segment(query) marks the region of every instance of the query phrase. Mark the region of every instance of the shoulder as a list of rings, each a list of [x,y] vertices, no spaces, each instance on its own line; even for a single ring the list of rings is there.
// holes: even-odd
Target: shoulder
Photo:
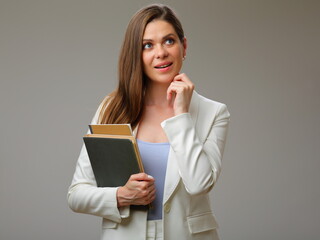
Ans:
[[[92,120],[91,124],[97,124],[101,122],[101,118],[105,112],[108,106],[114,97],[112,92],[111,94],[108,95],[104,97],[95,113],[95,114]]]
[[[216,101],[212,100],[201,95],[194,91],[190,107],[190,113],[194,121],[195,125],[199,138],[204,142],[213,127],[214,126],[222,122],[224,124],[229,122],[230,115],[227,108],[226,104]]]
[[[195,105],[197,105],[198,110],[201,115],[218,115],[223,114],[230,115],[228,110],[226,104],[207,98],[194,91],[192,98],[193,98],[194,104]]]

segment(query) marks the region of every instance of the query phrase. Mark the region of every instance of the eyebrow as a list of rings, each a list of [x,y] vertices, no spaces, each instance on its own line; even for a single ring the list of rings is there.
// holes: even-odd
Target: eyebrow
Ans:
[[[165,39],[171,36],[175,36],[173,37],[177,36],[173,33],[170,33],[166,35],[161,39]],[[143,42],[153,42],[153,40],[151,39],[143,39]]]

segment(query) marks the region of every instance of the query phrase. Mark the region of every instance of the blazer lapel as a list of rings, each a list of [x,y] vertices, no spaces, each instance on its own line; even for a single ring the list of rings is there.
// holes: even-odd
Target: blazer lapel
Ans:
[[[179,171],[177,164],[176,157],[171,147],[169,152],[168,159],[166,175],[163,199],[163,205],[168,201],[171,196],[178,185],[180,180],[180,176]],[[199,96],[194,90],[192,97],[189,109],[189,112],[194,123],[196,125],[198,115],[199,107]]]

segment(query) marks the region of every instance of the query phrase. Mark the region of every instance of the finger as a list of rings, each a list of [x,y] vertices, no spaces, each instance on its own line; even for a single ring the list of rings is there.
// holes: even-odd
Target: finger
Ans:
[[[190,81],[191,82],[179,80],[176,80],[171,83],[171,87],[180,87],[188,89],[193,89],[194,87],[193,83]]]
[[[148,190],[150,191],[154,191],[155,189],[155,183],[153,182],[148,182]]]
[[[167,90],[167,100],[170,102],[175,96],[176,92],[173,87],[174,87],[173,84],[174,83],[171,83]]]
[[[173,80],[174,81],[182,81],[188,83],[192,83],[191,81],[185,73],[181,73],[181,74],[176,75]]]
[[[193,91],[194,87],[193,89],[193,86],[189,86],[185,84],[179,85],[178,83],[177,85],[173,85],[172,88],[175,93],[178,94],[182,93],[185,94],[191,95]]]
[[[155,187],[154,190],[153,188],[150,192],[150,195],[155,195],[156,191]]]
[[[177,81],[179,80],[175,81],[171,82],[171,83],[168,88],[167,90],[167,94],[168,92],[172,92],[171,93],[176,91],[176,88],[183,87],[188,87],[187,83],[186,83],[182,81]]]
[[[154,178],[151,176],[145,173],[137,173],[139,174],[134,174],[130,176],[130,180],[139,181],[154,181]]]
[[[171,85],[170,90],[171,98],[176,97],[176,95],[182,92],[186,89],[188,89],[188,86],[180,85],[176,84],[172,84],[172,87]]]
[[[147,200],[148,204],[149,203],[153,201],[154,201],[154,200],[156,197],[156,191],[154,190],[151,192],[149,192],[148,197],[147,195],[145,199]]]
[[[151,193],[150,198],[151,201],[150,202],[154,201],[156,197],[156,192],[155,191]]]
[[[194,87],[194,85],[191,80],[190,80],[186,74],[182,73],[183,74],[180,74],[174,77],[173,82],[177,83],[182,82],[186,84],[193,89]]]
[[[167,100],[167,101],[171,101],[172,97],[172,95],[171,91],[167,91],[167,98],[166,96]]]
[[[139,189],[141,190],[139,191],[145,191],[145,190],[149,192],[152,191],[153,187],[154,189],[154,182],[152,181],[139,181],[137,187]]]
[[[178,81],[175,82],[174,81],[171,85],[171,90],[173,90],[175,92],[179,90],[188,89],[191,87],[184,82]]]

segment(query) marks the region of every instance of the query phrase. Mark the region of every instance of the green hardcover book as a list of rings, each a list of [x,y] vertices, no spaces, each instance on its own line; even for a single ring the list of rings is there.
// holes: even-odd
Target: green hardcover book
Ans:
[[[121,136],[98,134],[88,134],[83,137],[88,154],[98,187],[117,187],[125,185],[131,175],[144,171],[137,145],[134,136]]]

